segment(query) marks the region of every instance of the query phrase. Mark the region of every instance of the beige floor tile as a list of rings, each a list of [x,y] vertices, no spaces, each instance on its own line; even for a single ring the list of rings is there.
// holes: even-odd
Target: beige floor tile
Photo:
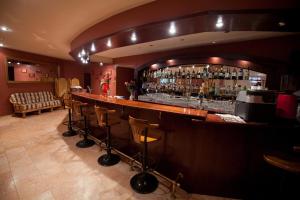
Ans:
[[[51,191],[45,191],[47,192],[43,192],[39,194],[35,194],[31,196],[23,197],[22,196],[21,200],[55,200]]]
[[[14,168],[12,168],[12,174],[15,181],[16,181],[29,178],[36,176],[41,175],[39,171],[35,166],[34,164],[30,164],[30,165],[19,166]]]
[[[35,176],[28,177],[26,178],[20,179],[16,181],[15,182],[18,193],[21,199],[29,199],[35,197],[36,197],[49,190],[49,186],[45,180],[41,175],[37,175]]]
[[[16,187],[14,181],[10,172],[6,172],[8,173],[4,173],[0,174],[0,199],[17,199],[19,198],[17,192]]]

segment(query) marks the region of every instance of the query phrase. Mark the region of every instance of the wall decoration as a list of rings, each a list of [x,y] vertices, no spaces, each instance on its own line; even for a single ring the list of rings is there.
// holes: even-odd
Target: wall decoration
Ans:
[[[34,78],[35,77],[35,73],[29,73],[29,77],[32,78]]]
[[[24,68],[20,71],[23,73],[27,73],[27,69],[25,68]]]

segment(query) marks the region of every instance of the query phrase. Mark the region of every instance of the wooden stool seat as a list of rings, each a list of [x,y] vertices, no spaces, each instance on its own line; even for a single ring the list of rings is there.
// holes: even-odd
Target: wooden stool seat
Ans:
[[[159,140],[160,138],[147,137],[145,141],[145,139],[145,137],[144,136],[140,136],[140,141],[141,143],[144,142],[144,141],[148,142],[149,143],[154,142]]]
[[[295,154],[290,155],[280,152],[269,152],[265,154],[264,155],[264,160],[271,165],[279,168],[286,171],[293,173],[300,173],[300,155],[293,155]]]

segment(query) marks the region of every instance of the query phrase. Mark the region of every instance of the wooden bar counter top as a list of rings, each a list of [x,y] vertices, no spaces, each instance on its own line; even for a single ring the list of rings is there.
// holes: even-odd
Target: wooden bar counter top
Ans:
[[[164,105],[149,103],[145,102],[128,100],[122,99],[118,99],[110,97],[106,97],[94,94],[86,93],[82,93],[76,92],[71,94],[81,97],[87,98],[92,100],[105,102],[114,104],[122,106],[126,106],[131,107],[145,109],[153,110],[163,112],[175,113],[176,114],[205,119],[207,115],[207,111],[188,108],[184,108],[173,106]]]
[[[244,123],[246,124],[224,122],[220,117],[203,110],[191,109],[129,100],[109,98],[93,94],[76,92],[72,95],[74,99],[94,105],[98,105],[110,109],[115,109],[120,116],[121,124],[114,126],[111,130],[114,147],[120,151],[130,156],[135,155],[137,149],[132,141],[131,130],[128,121],[128,116],[147,120],[151,123],[155,123],[159,124],[159,130],[149,130],[149,132],[161,135],[161,141],[149,145],[149,154],[150,158],[157,162],[155,170],[174,180],[179,173],[183,174],[183,179],[179,181],[182,188],[189,192],[203,194],[237,198],[244,198],[256,191],[260,190],[258,183],[265,177],[262,176],[265,163],[263,159],[264,149],[271,145],[277,145],[283,142],[290,141],[293,130],[282,127],[265,126],[255,123]],[[105,136],[99,127],[95,127],[92,134],[96,137],[100,139]]]

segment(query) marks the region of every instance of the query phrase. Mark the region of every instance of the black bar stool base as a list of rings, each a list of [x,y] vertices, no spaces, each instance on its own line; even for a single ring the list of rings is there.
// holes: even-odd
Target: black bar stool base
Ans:
[[[118,155],[114,154],[109,154],[111,155],[105,154],[98,158],[98,163],[103,166],[111,166],[116,164],[120,162],[120,157]]]
[[[153,175],[148,173],[143,172],[138,174],[137,174],[131,178],[130,183],[131,186],[134,191],[138,193],[145,194],[150,193],[156,190],[158,186],[158,182],[157,178]]]
[[[87,148],[92,146],[96,143],[92,140],[88,139],[84,139],[76,143],[76,146],[80,148]]]
[[[76,131],[72,130],[69,130],[65,132],[62,134],[64,137],[71,137],[77,135]]]

